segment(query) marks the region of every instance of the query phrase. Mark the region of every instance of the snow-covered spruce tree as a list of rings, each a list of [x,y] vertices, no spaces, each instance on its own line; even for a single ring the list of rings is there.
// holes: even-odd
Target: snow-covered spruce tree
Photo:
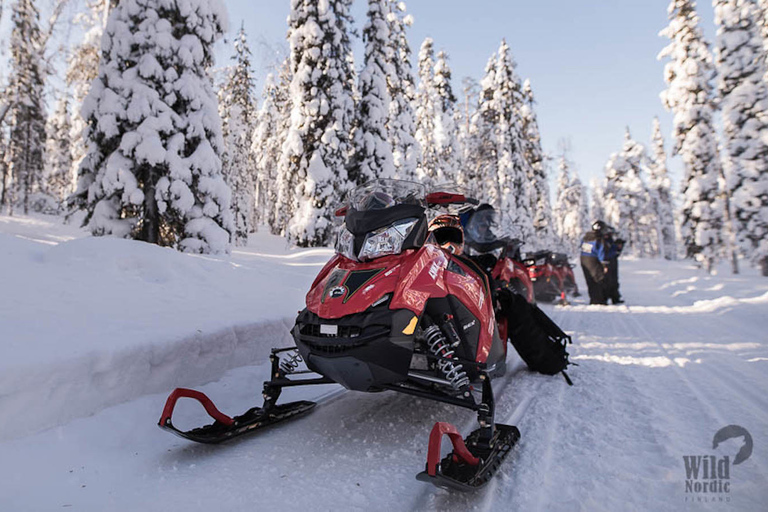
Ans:
[[[762,23],[758,23],[761,29],[761,36],[762,38],[764,51],[767,56],[766,59],[768,59],[768,0],[757,0],[757,4],[759,11],[757,15],[758,16],[758,20],[762,20]],[[765,78],[768,82],[768,69],[766,69],[766,73]]]
[[[548,181],[537,118],[534,109],[535,102],[530,82],[527,78],[523,84],[522,92],[525,102],[521,107],[520,114],[522,122],[523,148],[524,156],[529,174],[527,186],[533,214],[534,239],[529,242],[536,249],[545,249],[553,246],[556,242],[552,217],[552,210],[550,202]]]
[[[363,31],[363,39],[365,43],[365,55],[364,66],[359,76],[359,86],[360,96],[355,123],[353,146],[354,151],[349,168],[349,179],[359,185],[377,178],[395,178],[395,168],[387,128],[387,122],[390,106],[390,97],[386,78],[394,74],[391,64],[394,58],[393,46],[390,41],[391,35],[387,21],[387,0],[368,0],[367,22]]]
[[[497,169],[500,195],[498,205],[503,230],[526,242],[530,242],[533,237],[533,229],[531,204],[528,193],[528,176],[527,163],[524,157],[524,150],[521,120],[519,114],[524,101],[521,82],[515,71],[515,65],[506,41],[502,40],[498,53],[497,69],[495,75],[495,93],[492,100],[495,104],[494,109],[497,113],[495,132],[496,153],[498,160]]]
[[[555,242],[559,243],[562,240],[564,232],[563,222],[567,212],[574,205],[565,205],[564,198],[571,181],[570,170],[570,162],[567,157],[567,150],[564,146],[558,161],[558,173],[556,181],[555,200],[555,204],[553,208],[554,228],[558,240]]]
[[[10,112],[10,136],[7,156],[10,179],[9,194],[4,192],[0,209],[8,203],[11,213],[16,203],[22,207],[24,214],[28,213],[32,194],[38,190],[42,178],[45,141],[44,80],[39,13],[33,0],[17,0],[12,9],[12,19],[13,27],[10,40],[11,52],[11,68],[8,89],[5,94],[11,103]]]
[[[82,41],[73,48],[67,63],[66,76],[67,87],[72,91],[73,108],[70,138],[71,142],[72,168],[72,187],[74,188],[79,167],[86,153],[85,142],[83,136],[87,124],[81,113],[81,107],[93,82],[98,75],[102,37],[110,9],[117,4],[117,0],[87,0],[84,11],[75,16],[74,23],[82,28],[84,33]]]
[[[603,203],[604,190],[600,182],[597,178],[593,178],[590,182],[590,190],[591,188],[590,200],[591,200],[589,209],[590,213],[590,221],[592,222],[605,219],[605,211]]]
[[[495,93],[495,77],[498,58],[498,54],[494,52],[486,64],[484,77],[481,81],[477,108],[471,117],[468,135],[463,149],[465,166],[464,172],[460,174],[460,182],[472,196],[483,202],[494,204],[498,202],[499,194],[496,151],[494,134],[498,116],[493,98]]]
[[[61,209],[66,199],[72,191],[73,179],[72,175],[71,132],[71,118],[69,110],[69,97],[67,93],[63,93],[59,99],[54,113],[49,117],[46,130],[47,134],[45,165],[45,188],[56,204],[57,212]]]
[[[219,111],[222,121],[222,131],[225,144],[225,150],[222,156],[222,174],[232,193],[232,211],[234,223],[233,243],[241,246],[247,243],[249,233],[255,231],[253,213],[254,207],[255,181],[251,148],[251,138],[255,122],[255,101],[253,97],[254,79],[250,61],[251,52],[248,46],[243,25],[234,41],[235,53],[232,58],[236,62],[229,69],[224,83],[219,92]]]
[[[393,57],[387,82],[390,98],[388,121],[388,132],[397,178],[412,181],[417,179],[416,171],[421,158],[421,149],[415,137],[416,130],[413,105],[415,96],[415,89],[411,59],[411,49],[407,39],[406,30],[412,23],[412,17],[405,14],[405,3],[394,0],[388,0],[389,8],[387,19],[390,34],[389,43],[392,48]]]
[[[579,252],[581,238],[588,229],[590,224],[587,203],[586,191],[583,186],[575,170],[574,169],[573,177],[570,182],[558,197],[561,217],[561,230],[560,235],[562,247],[567,254],[574,256]]]
[[[658,223],[650,207],[650,197],[641,176],[643,167],[647,158],[645,148],[633,139],[628,128],[625,134],[625,142],[620,152],[612,154],[606,166],[606,178],[603,202],[607,222],[616,228],[627,243],[627,251],[639,256],[656,256],[658,252],[658,236],[656,230]]]
[[[290,122],[290,103],[289,99],[290,69],[289,61],[285,60],[281,67],[278,79],[272,73],[267,76],[264,88],[262,105],[258,115],[252,143],[252,151],[257,178],[257,206],[260,210],[260,218],[267,222],[271,233],[277,235],[283,234],[289,218],[286,214],[293,199],[293,191],[278,173],[278,164]]]
[[[87,210],[85,220],[94,235],[114,234],[198,253],[227,251],[233,229],[230,207],[230,192],[221,175],[222,135],[216,100],[208,70],[212,63],[213,43],[223,35],[226,19],[225,7],[219,0],[123,0],[111,11],[104,35],[99,73],[85,101],[83,112],[88,124],[86,135],[88,152],[81,166],[77,194]]]
[[[333,213],[340,197],[349,187],[346,166],[350,148],[349,135],[354,113],[354,67],[347,26],[352,22],[349,12],[351,0],[330,0],[319,2],[312,0],[292,0],[289,21],[292,79],[290,88],[292,106],[290,127],[283,149],[280,166],[282,174],[297,184],[292,216],[287,228],[290,240],[298,246],[313,246],[326,245],[331,241]]]
[[[467,76],[462,79],[462,95],[461,99],[456,106],[456,117],[455,121],[458,134],[457,138],[461,154],[462,166],[456,177],[456,181],[462,186],[465,191],[469,189],[468,184],[468,168],[471,163],[471,159],[468,152],[471,144],[471,120],[478,107],[478,99],[480,91],[479,82],[473,78]]]
[[[461,157],[458,139],[458,131],[455,121],[455,109],[456,99],[451,88],[451,73],[448,63],[448,56],[443,50],[437,54],[434,70],[434,85],[436,93],[435,131],[434,140],[437,150],[437,164],[438,170],[437,175],[442,176],[445,181],[456,183],[461,167]]]
[[[685,248],[686,257],[698,259],[710,273],[721,251],[723,206],[718,192],[718,161],[716,135],[713,125],[713,71],[712,57],[699,25],[699,20],[693,0],[672,0],[668,9],[670,25],[659,33],[672,42],[660,52],[659,59],[668,57],[672,60],[666,64],[664,76],[669,88],[661,93],[663,105],[674,113],[674,142],[673,155],[680,154],[684,164],[684,176],[682,182],[682,201],[681,242]]]
[[[766,73],[766,54],[760,29],[766,22],[753,0],[714,0],[715,21],[718,26],[716,48],[716,61],[718,73],[718,89],[721,100],[725,149],[733,211],[735,215],[736,237],[744,253],[755,263],[760,265],[764,275],[768,275],[768,84],[765,79]]]
[[[658,118],[654,118],[653,123],[652,138],[653,154],[648,167],[648,189],[651,202],[651,208],[657,221],[656,232],[658,236],[659,255],[665,259],[674,260],[677,254],[673,203],[670,189],[671,183],[668,175],[666,162],[667,158],[662,135]]]
[[[426,38],[421,45],[418,58],[418,66],[419,82],[416,97],[416,106],[415,110],[416,128],[415,136],[421,148],[421,160],[417,172],[418,179],[429,188],[435,184],[445,181],[444,175],[439,174],[439,149],[435,140],[435,125],[439,102],[435,86],[434,73],[435,62],[434,57],[434,46],[432,38]]]

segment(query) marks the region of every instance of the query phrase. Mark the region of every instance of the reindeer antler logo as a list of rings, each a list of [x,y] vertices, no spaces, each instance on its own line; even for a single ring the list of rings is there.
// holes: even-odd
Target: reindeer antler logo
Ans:
[[[744,438],[744,444],[736,455],[733,461],[733,465],[737,465],[748,459],[752,453],[753,447],[753,441],[749,432],[743,427],[736,425],[728,425],[717,432],[714,437],[713,442],[713,449],[716,449],[720,443],[733,438],[742,437]]]

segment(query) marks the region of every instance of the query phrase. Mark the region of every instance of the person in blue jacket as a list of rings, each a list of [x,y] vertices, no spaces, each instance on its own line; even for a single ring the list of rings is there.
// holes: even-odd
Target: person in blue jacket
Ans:
[[[607,304],[607,298],[606,279],[608,259],[607,247],[605,241],[605,236],[607,233],[607,225],[602,220],[597,220],[592,225],[592,230],[586,233],[583,238],[581,244],[581,256],[580,261],[587,285],[590,299],[590,304]]]

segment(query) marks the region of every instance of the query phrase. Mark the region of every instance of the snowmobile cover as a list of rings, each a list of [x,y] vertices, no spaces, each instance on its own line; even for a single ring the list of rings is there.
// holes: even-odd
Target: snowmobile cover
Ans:
[[[570,363],[566,349],[567,344],[571,342],[571,338],[567,335],[538,307],[526,301],[524,297],[502,288],[498,293],[499,303],[508,322],[508,336],[516,350],[530,369],[548,375],[554,375],[565,370]]]

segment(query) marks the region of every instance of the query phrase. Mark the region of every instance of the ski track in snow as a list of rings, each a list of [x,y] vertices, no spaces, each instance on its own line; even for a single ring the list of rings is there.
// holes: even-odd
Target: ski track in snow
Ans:
[[[285,390],[280,401],[315,400],[320,405],[309,415],[218,446],[198,445],[160,431],[156,425],[167,394],[180,380],[208,394],[225,414],[237,414],[261,402],[261,386],[271,370],[265,358],[274,335],[255,324],[237,328],[235,344],[218,335],[247,319],[248,308],[226,317],[198,336],[191,356],[178,342],[187,323],[198,319],[183,311],[169,339],[155,341],[151,352],[126,337],[121,344],[96,346],[93,365],[48,355],[39,366],[26,367],[42,381],[31,389],[0,367],[0,398],[3,420],[20,427],[19,417],[29,422],[31,433],[0,442],[0,509],[17,512],[66,509],[92,511],[228,510],[345,511],[590,511],[764,510],[768,497],[768,355],[767,280],[754,274],[707,276],[687,262],[621,260],[622,291],[632,306],[588,306],[586,295],[565,307],[541,306],[575,341],[568,349],[576,366],[567,370],[575,383],[569,387],[561,376],[545,376],[529,372],[514,352],[508,358],[508,374],[494,382],[497,421],[519,426],[522,437],[492,481],[481,492],[467,494],[447,491],[414,480],[425,465],[429,431],[436,420],[452,422],[466,435],[477,427],[476,412],[391,392],[370,394],[347,391],[335,384]],[[235,251],[231,259],[185,256],[140,246],[116,265],[108,261],[98,268],[144,291],[159,283],[183,299],[182,269],[219,290],[243,281],[242,288],[218,296],[215,306],[234,307],[255,290],[290,288],[277,307],[265,301],[257,317],[275,323],[300,305],[302,292],[331,253],[325,249],[289,253],[280,239],[259,235],[257,245]],[[47,218],[0,218],[0,234],[12,243],[0,246],[0,262],[19,273],[45,271],[53,264],[76,272],[81,261],[99,263],[87,252],[93,248],[119,246],[115,241],[96,243],[71,226],[58,226]],[[746,427],[755,441],[751,458],[731,469],[730,503],[686,502],[684,455],[733,455],[741,443],[733,439],[712,450],[714,432],[731,423]],[[210,421],[195,401],[179,400],[173,423],[187,429]],[[144,383],[129,355],[139,360],[154,352],[151,379]],[[260,337],[242,358],[241,337]],[[120,329],[101,317],[94,329]],[[41,417],[48,405],[63,408],[55,415]],[[12,355],[22,361],[34,361],[33,352]],[[14,320],[13,300],[6,305],[6,318]],[[41,307],[37,316],[54,315],[56,310]],[[268,281],[257,289],[253,275]],[[580,289],[586,290],[581,272],[577,272]],[[103,388],[114,394],[99,397]]]

